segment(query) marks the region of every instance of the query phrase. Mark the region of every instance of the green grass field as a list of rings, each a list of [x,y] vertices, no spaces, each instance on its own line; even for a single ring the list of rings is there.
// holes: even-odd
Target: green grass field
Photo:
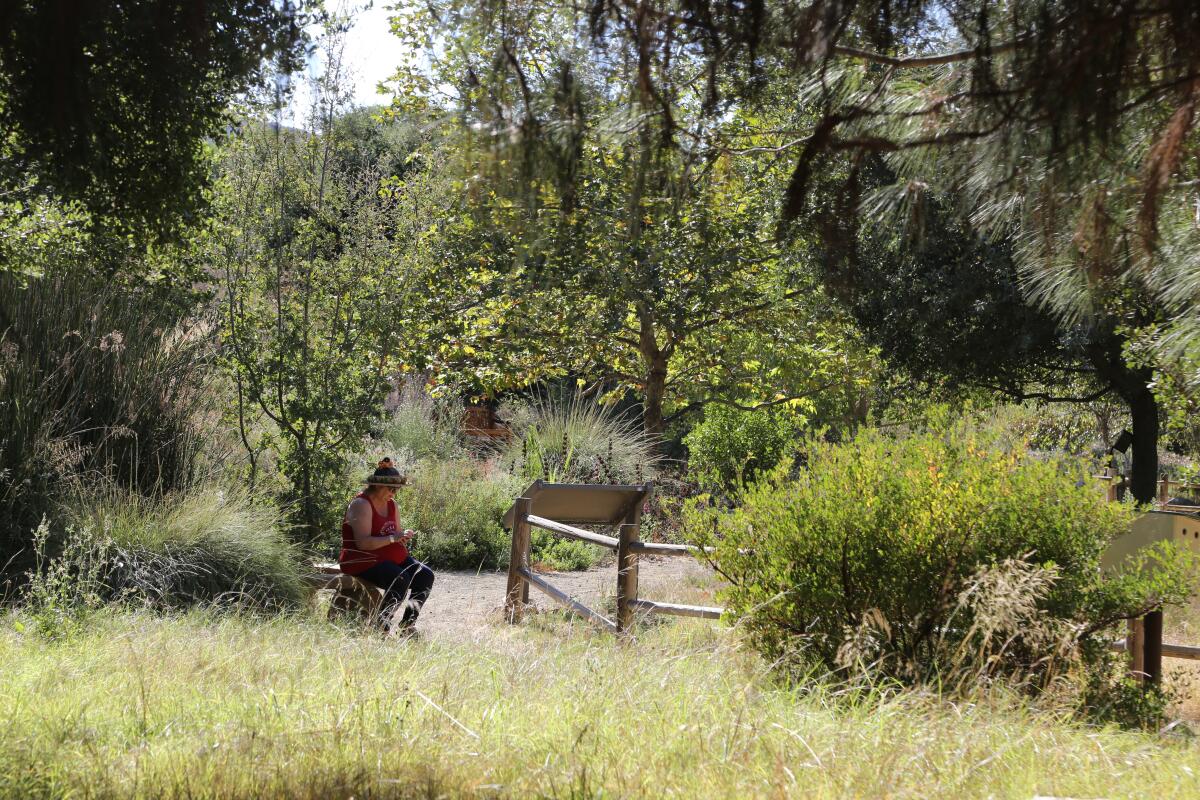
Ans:
[[[627,645],[545,613],[516,628],[484,627],[473,640],[395,640],[298,618],[263,619],[196,612],[178,616],[104,612],[69,637],[51,641],[19,628],[20,616],[0,616],[0,795],[7,797],[249,798],[254,797],[751,797],[1030,798],[1036,795],[1079,797],[1200,797],[1200,747],[1186,739],[1091,728],[1004,698],[956,703],[916,694],[839,697],[822,688],[782,690],[728,629],[693,621],[655,626]]]

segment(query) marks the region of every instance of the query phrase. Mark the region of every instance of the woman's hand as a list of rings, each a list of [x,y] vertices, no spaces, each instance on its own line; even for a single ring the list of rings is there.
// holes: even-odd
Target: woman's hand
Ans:
[[[406,544],[412,539],[416,532],[415,530],[411,529],[405,529],[400,536],[401,540]]]

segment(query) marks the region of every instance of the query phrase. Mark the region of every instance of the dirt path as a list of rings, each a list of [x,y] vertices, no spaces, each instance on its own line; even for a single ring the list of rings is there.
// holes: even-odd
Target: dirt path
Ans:
[[[501,620],[507,579],[505,572],[482,573],[439,571],[430,597],[419,619],[418,630],[423,636],[455,638],[469,636]],[[683,594],[694,596],[698,588],[713,584],[710,570],[690,558],[642,558],[639,567],[639,594],[653,599],[687,601]],[[615,594],[616,566],[609,563],[586,571],[574,572],[548,572],[542,574],[556,586],[590,607]],[[537,608],[556,608],[556,603],[536,588],[531,588],[530,600]]]

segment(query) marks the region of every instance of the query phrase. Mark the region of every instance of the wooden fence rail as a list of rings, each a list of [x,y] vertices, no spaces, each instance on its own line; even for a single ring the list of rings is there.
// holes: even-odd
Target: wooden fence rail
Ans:
[[[594,544],[614,550],[618,549],[618,542],[616,538],[592,532],[534,515],[528,515],[527,521],[529,525],[569,538]]]
[[[638,597],[639,555],[690,556],[712,549],[680,544],[645,543],[639,540],[642,505],[652,492],[652,484],[624,487],[554,484],[537,481],[516,501],[505,521],[510,521],[513,533],[505,616],[511,622],[518,622],[528,601],[528,586],[534,586],[575,614],[607,630],[623,634],[633,627],[636,612],[716,619],[724,613],[721,608],[661,602]],[[535,527],[563,537],[595,544],[617,552],[616,594],[617,616],[615,622],[583,604],[529,569],[530,530]],[[569,520],[606,524],[617,527],[618,537],[609,536],[580,528],[563,521],[532,513],[535,504],[554,509]]]

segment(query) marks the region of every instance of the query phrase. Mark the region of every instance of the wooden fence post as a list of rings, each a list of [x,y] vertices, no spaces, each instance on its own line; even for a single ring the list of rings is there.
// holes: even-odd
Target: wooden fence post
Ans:
[[[1105,481],[1106,500],[1114,503],[1117,499],[1117,488],[1118,478],[1114,469],[1110,467],[1106,467],[1102,476]]]
[[[1170,498],[1170,480],[1164,475],[1161,480],[1159,488],[1159,495],[1158,497],[1159,501],[1165,504]]]
[[[521,576],[519,570],[527,565],[530,547],[530,528],[528,520],[532,503],[530,498],[523,497],[516,499],[512,533],[512,541],[505,608],[507,620],[511,623],[516,623],[521,620],[524,605],[528,604],[529,592],[527,583]]]
[[[631,546],[637,540],[639,527],[636,523],[625,523],[620,526],[619,542],[617,553],[617,633],[626,633],[632,628],[634,607],[638,593],[638,556]]]
[[[1162,660],[1163,614],[1162,610],[1157,610],[1147,614],[1144,618],[1143,625],[1143,670],[1146,674],[1146,681],[1153,685],[1160,685],[1162,678]]]
[[[1144,677],[1144,627],[1142,618],[1127,620],[1126,652],[1129,658],[1131,675],[1140,682]]]

